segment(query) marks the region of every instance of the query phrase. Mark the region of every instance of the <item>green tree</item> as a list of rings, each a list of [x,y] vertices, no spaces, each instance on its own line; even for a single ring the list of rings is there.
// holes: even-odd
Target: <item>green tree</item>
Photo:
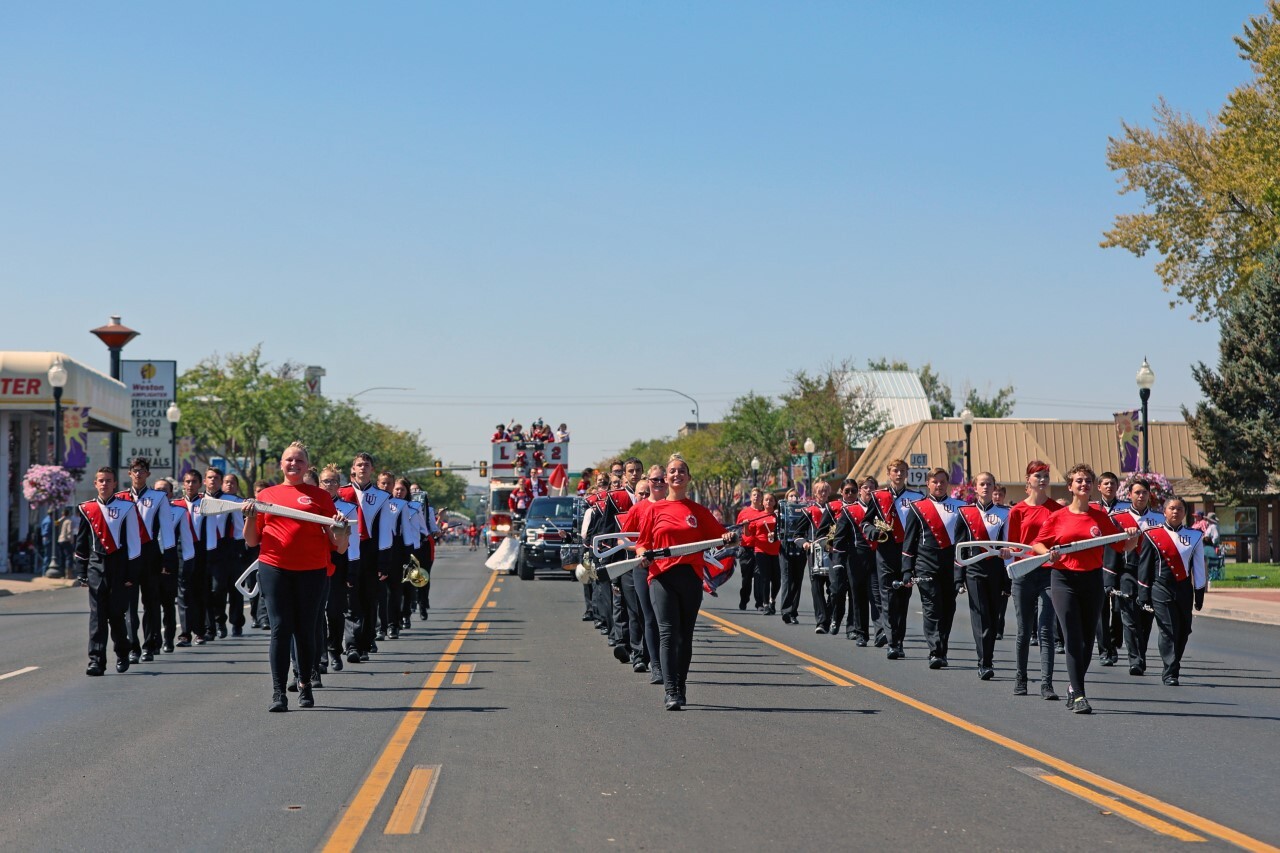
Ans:
[[[739,476],[750,476],[752,458],[760,458],[761,470],[768,472],[789,463],[789,450],[786,443],[785,412],[771,399],[751,392],[735,400],[723,421],[719,445],[729,470],[738,472]]]
[[[826,451],[849,450],[890,427],[888,417],[878,408],[873,394],[862,387],[851,384],[847,377],[855,369],[850,359],[840,363],[830,363],[814,375],[802,370],[791,373],[788,388],[782,395],[784,425],[795,436],[812,437],[817,446]]]
[[[1191,369],[1207,400],[1198,403],[1193,414],[1184,407],[1182,412],[1207,460],[1206,466],[1191,466],[1192,474],[1221,500],[1229,501],[1265,490],[1280,468],[1280,245],[1264,255],[1249,287],[1230,300],[1222,317],[1217,372],[1200,362]]]
[[[1177,294],[1170,307],[1181,301],[1189,304],[1198,320],[1218,316],[1226,309],[1227,298],[1252,281],[1261,257],[1277,241],[1280,209],[1280,0],[1268,0],[1266,14],[1251,18],[1235,41],[1241,58],[1250,65],[1255,77],[1232,92],[1214,120],[1206,126],[1175,110],[1162,99],[1156,104],[1153,130],[1122,122],[1122,135],[1108,140],[1107,164],[1120,174],[1121,194],[1137,192],[1145,197],[1142,211],[1117,216],[1101,245],[1126,249],[1140,258],[1153,249],[1163,257],[1155,266],[1166,292]]]
[[[1000,388],[992,397],[983,397],[978,394],[977,390],[971,387],[967,389],[962,408],[968,408],[975,417],[986,418],[1003,418],[1011,416],[1016,402],[1014,395],[1014,387],[1010,385]]]

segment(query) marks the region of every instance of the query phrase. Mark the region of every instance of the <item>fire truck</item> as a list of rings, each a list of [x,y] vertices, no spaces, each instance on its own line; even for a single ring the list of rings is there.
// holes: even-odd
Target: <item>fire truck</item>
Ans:
[[[507,501],[522,479],[528,479],[539,488],[534,489],[534,496],[552,494],[550,483],[563,478],[567,484],[568,460],[568,442],[523,440],[492,442],[488,504],[488,531],[486,541],[487,552],[491,555],[507,536],[515,535],[522,519],[514,518]]]

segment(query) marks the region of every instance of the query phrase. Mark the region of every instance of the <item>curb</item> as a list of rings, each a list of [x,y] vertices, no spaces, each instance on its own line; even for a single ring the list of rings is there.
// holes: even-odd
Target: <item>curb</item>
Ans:
[[[1250,611],[1227,609],[1217,609],[1212,612],[1204,611],[1194,614],[1197,617],[1223,618],[1229,620],[1276,626],[1280,624],[1280,614],[1267,614]]]

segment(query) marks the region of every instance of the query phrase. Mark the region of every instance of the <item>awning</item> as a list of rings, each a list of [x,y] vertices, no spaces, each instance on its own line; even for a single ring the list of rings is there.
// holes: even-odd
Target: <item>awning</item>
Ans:
[[[53,389],[48,382],[48,370],[59,359],[69,375],[60,401],[64,407],[89,407],[89,429],[95,431],[129,431],[132,427],[130,393],[123,383],[83,365],[60,353],[50,352],[0,352],[0,411],[21,412],[37,412],[51,415],[54,408]]]

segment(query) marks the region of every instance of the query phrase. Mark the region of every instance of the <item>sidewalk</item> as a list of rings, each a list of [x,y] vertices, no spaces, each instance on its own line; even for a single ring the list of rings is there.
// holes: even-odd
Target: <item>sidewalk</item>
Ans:
[[[5,573],[0,575],[0,597],[33,591],[65,588],[73,585],[73,581],[66,579],[49,579],[39,575],[19,573]]]
[[[1211,584],[1210,591],[1206,594],[1204,608],[1195,617],[1205,616],[1272,625],[1280,625],[1280,589],[1213,589]]]

